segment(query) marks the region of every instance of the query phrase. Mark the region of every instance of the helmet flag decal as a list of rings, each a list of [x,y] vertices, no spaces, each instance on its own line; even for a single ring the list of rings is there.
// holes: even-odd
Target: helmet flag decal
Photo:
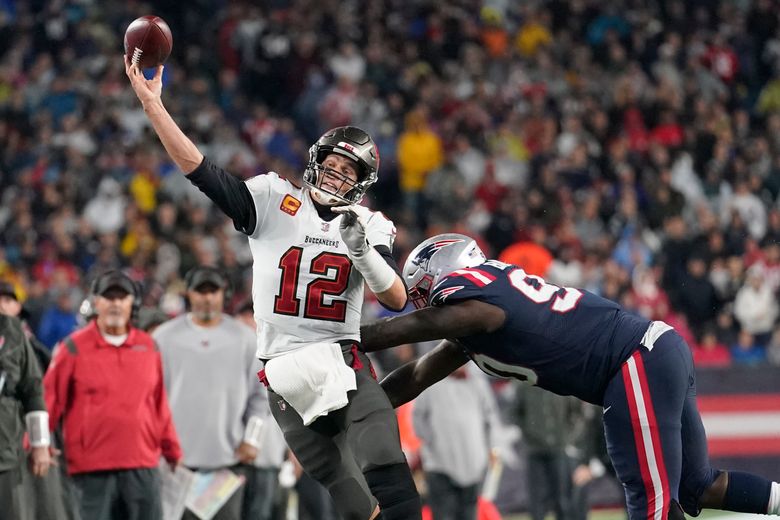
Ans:
[[[427,271],[429,263],[434,254],[444,247],[465,241],[461,239],[447,239],[432,243],[422,249],[415,257],[412,262],[416,265]]]

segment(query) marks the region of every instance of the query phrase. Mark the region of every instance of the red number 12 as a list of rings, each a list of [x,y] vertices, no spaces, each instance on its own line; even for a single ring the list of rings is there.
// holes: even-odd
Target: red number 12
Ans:
[[[306,289],[303,318],[341,322],[345,321],[347,303],[343,300],[334,301],[325,304],[324,296],[340,296],[346,291],[351,270],[351,263],[346,255],[327,252],[323,252],[312,259],[309,269],[310,273],[323,276],[310,281]],[[279,267],[282,271],[279,293],[275,296],[274,313],[293,316],[299,316],[301,300],[296,297],[303,249],[299,247],[291,247],[282,256],[279,262]],[[331,269],[335,269],[335,274],[328,276]]]

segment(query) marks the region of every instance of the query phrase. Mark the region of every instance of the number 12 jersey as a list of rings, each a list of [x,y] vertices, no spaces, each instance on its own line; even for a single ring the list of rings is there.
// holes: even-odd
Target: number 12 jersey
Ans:
[[[300,189],[272,172],[254,177],[245,182],[256,209],[257,222],[249,241],[253,259],[253,287],[254,315],[258,325],[258,358],[268,359],[314,342],[334,342],[340,340],[359,340],[360,319],[364,296],[364,279],[347,257],[347,247],[340,238],[339,226],[342,216],[326,221],[320,217],[307,189]],[[395,231],[393,223],[375,211],[366,223],[366,236],[370,246],[384,246],[392,250]]]

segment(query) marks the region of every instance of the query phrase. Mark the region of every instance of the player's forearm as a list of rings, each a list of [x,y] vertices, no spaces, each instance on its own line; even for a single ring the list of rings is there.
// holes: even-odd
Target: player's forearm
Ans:
[[[398,311],[402,310],[406,305],[407,301],[407,295],[406,288],[400,278],[396,276],[392,286],[388,290],[375,294],[378,300],[387,307],[393,310]]]
[[[203,155],[194,144],[182,131],[167,111],[160,100],[144,104],[143,108],[160,140],[170,157],[185,174],[192,172],[200,165],[203,159]]]
[[[423,326],[423,321],[418,319],[415,313],[384,319],[361,327],[361,344],[364,351],[371,352],[380,350],[407,343],[412,343],[440,338],[443,336],[437,336],[435,331],[426,331]]]
[[[419,360],[415,360],[404,365],[395,370],[388,375],[381,381],[381,385],[388,397],[393,407],[396,408],[416,398],[422,391],[426,387],[418,386],[414,381],[415,368]]]
[[[392,372],[380,383],[395,408],[416,398],[422,391],[440,381],[467,362],[468,358],[458,344],[448,340],[443,340],[435,348],[416,360],[408,363]]]

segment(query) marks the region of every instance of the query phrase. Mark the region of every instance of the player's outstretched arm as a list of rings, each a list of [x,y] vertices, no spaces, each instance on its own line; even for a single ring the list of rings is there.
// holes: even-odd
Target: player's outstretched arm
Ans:
[[[464,337],[476,334],[493,332],[503,326],[505,319],[505,312],[498,307],[476,300],[466,300],[462,302],[436,307],[429,307],[414,311],[408,314],[381,320],[361,327],[361,344],[364,351],[369,352],[381,350],[398,345],[439,339]]]
[[[461,347],[452,341],[444,340],[435,348],[418,359],[404,365],[392,372],[382,380],[381,384],[392,404],[396,408],[414,399],[424,390],[442,379],[466,363],[469,359]]]
[[[192,141],[185,135],[172,118],[165,108],[161,100],[163,65],[158,66],[154,77],[150,80],[145,79],[141,70],[125,56],[125,69],[132,87],[143,106],[144,110],[160,140],[171,158],[185,174],[192,172],[203,162],[203,156]]]

